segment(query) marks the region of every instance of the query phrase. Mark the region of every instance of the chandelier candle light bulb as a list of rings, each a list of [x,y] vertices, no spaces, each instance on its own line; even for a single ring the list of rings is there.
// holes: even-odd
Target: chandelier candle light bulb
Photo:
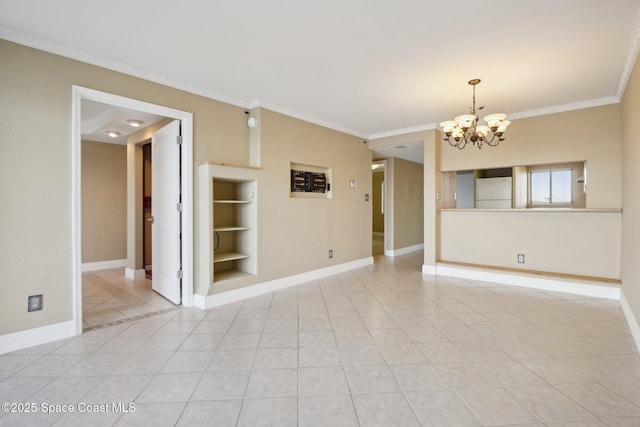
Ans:
[[[481,149],[483,144],[491,146],[495,146],[505,139],[503,136],[510,123],[506,118],[506,114],[500,113],[491,114],[484,117],[485,125],[479,125],[476,110],[482,110],[484,106],[476,108],[475,99],[475,86],[480,83],[481,79],[473,79],[467,83],[473,86],[473,102],[470,113],[458,116],[451,120],[444,121],[439,124],[444,134],[443,139],[453,146],[459,149],[463,149],[469,142]]]

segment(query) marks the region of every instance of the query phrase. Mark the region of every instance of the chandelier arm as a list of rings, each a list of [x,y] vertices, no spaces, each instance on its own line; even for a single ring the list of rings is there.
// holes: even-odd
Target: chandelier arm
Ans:
[[[501,141],[502,140],[498,137],[496,140],[496,134],[492,132],[492,136],[491,140],[487,140],[486,143],[490,146],[494,147],[498,145]],[[495,143],[494,141],[495,139]]]

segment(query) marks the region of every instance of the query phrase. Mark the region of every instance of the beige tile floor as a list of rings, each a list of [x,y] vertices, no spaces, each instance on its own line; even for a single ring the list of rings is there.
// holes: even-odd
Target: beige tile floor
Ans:
[[[160,311],[176,308],[174,304],[154,292],[151,287],[152,281],[147,279],[135,280],[124,277],[124,269],[109,269],[105,270],[82,273],[83,326],[85,330],[138,317]]]
[[[420,274],[421,253],[391,259],[377,257],[375,265],[207,311],[183,309],[88,332],[81,336],[0,356],[0,401],[35,403],[39,410],[35,414],[0,413],[0,425],[113,426],[139,425],[224,426],[640,426],[640,359],[617,301]],[[124,413],[109,406],[109,412],[85,412],[88,404],[135,403],[135,412]],[[77,412],[43,414],[40,403],[73,405]]]

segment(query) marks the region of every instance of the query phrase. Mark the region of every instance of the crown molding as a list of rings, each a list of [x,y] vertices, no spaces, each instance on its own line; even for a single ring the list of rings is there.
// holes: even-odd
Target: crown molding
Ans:
[[[425,131],[432,130],[437,128],[437,123],[430,123],[432,124],[427,124],[410,127],[403,128],[387,131],[372,134],[367,137],[368,140],[372,140],[396,136]]]
[[[631,42],[623,68],[618,85],[615,97],[621,102],[629,80],[637,59],[640,48],[640,12],[638,12],[635,20]]]
[[[152,73],[140,68],[104,57],[73,48],[67,45],[19,31],[6,27],[0,25],[0,38],[19,44],[100,67],[184,91],[190,93],[233,105],[238,107],[247,108],[248,103],[240,100],[176,80],[168,78],[156,73]]]
[[[555,106],[515,113],[509,113],[507,118],[514,120],[539,116],[589,108],[618,103],[620,102],[615,96],[602,98]],[[419,126],[405,128],[378,133],[369,135],[367,139],[371,140],[408,134],[437,128],[437,123],[432,123]]]
[[[305,114],[257,99],[249,101],[244,101],[217,93],[154,73],[114,60],[73,48],[67,45],[2,26],[0,26],[0,38],[23,45],[61,56],[80,61],[167,86],[197,95],[243,108],[250,109],[261,107],[295,118],[334,130],[361,138],[366,138],[363,133],[321,120]]]
[[[511,120],[540,116],[589,108],[618,103],[621,102],[614,96],[607,97],[573,103],[554,106],[508,114],[508,118]]]
[[[320,126],[343,133],[345,133],[360,138],[367,139],[367,137],[364,133],[329,122],[315,118],[315,117],[274,104],[263,101],[259,99],[254,99],[249,103],[250,109],[257,108],[263,108],[278,113]]]
[[[437,123],[432,123],[368,134],[325,121],[303,113],[258,99],[244,101],[217,93],[154,73],[124,63],[76,49],[69,46],[6,27],[0,25],[0,38],[54,54],[94,65],[201,96],[211,99],[247,109],[263,108],[330,129],[368,140],[384,138],[437,129]],[[513,120],[619,103],[621,101],[640,49],[640,12],[636,18],[632,41],[618,85],[616,95],[609,97],[509,114],[509,118]]]

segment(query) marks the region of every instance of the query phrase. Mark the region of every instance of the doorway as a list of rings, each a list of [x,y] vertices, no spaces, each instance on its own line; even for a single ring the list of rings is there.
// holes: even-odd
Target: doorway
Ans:
[[[385,163],[384,159],[372,162],[372,256],[384,256],[385,252],[385,198],[386,194]]]
[[[74,86],[72,107],[73,111],[72,136],[72,239],[73,273],[73,321],[77,335],[82,332],[82,282],[81,197],[81,170],[82,112],[81,105],[83,100],[98,102],[118,107],[150,113],[177,120],[181,123],[182,133],[181,144],[182,148],[177,179],[180,189],[182,214],[180,220],[182,242],[178,244],[182,259],[180,291],[182,295],[182,306],[193,306],[193,221],[193,186],[192,182],[193,170],[192,160],[193,156],[193,119],[191,113],[76,86]],[[142,185],[135,186],[135,174],[131,172],[135,165],[135,147],[127,147],[128,154],[127,217],[127,269],[136,272],[140,270],[144,273],[144,261],[142,255],[142,242],[137,242],[143,234],[142,229],[143,212],[140,207],[142,203],[136,205],[136,198],[142,200]]]

